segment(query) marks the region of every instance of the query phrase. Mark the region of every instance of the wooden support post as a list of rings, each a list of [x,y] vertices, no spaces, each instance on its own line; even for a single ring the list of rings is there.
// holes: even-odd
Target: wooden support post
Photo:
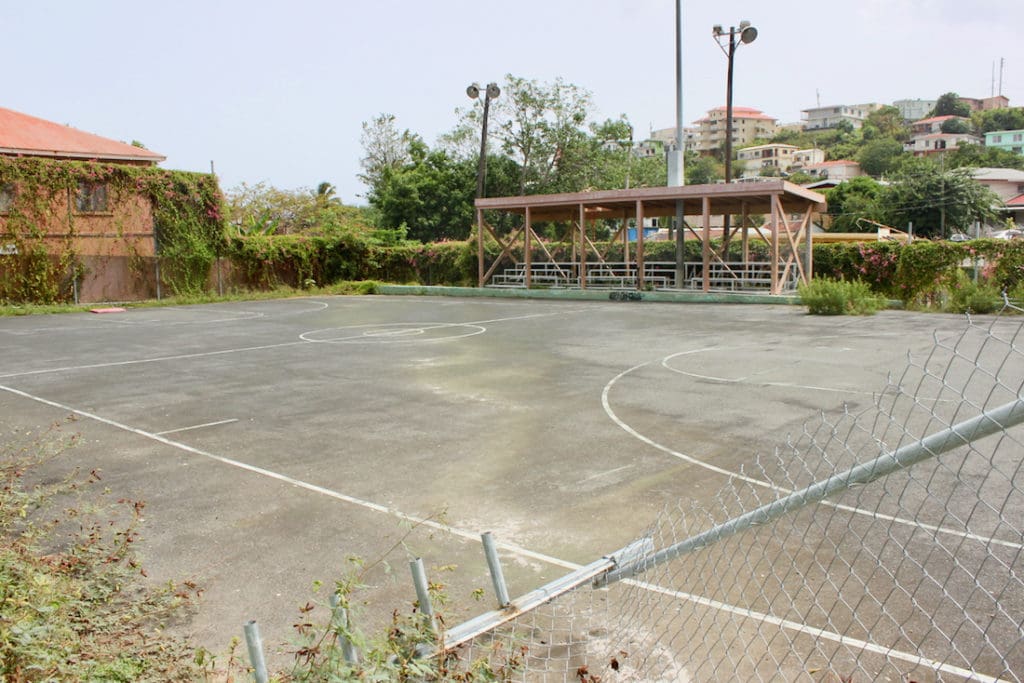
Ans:
[[[524,281],[526,289],[530,289],[532,277],[531,241],[532,229],[531,211],[529,205],[525,209],[524,244],[524,262],[525,266]]]
[[[749,209],[747,204],[745,201],[741,203],[741,217],[742,235],[741,239],[742,249],[742,261],[747,264],[750,261],[749,254],[749,228],[748,224],[749,218]]]
[[[643,204],[641,200],[637,200],[636,205],[637,247],[636,251],[637,273],[637,290],[643,290],[645,286],[644,275],[644,247],[643,224],[644,217],[643,208]]]
[[[478,287],[483,287],[485,284],[485,252],[484,235],[485,231],[483,223],[483,211],[480,209],[476,209],[476,219],[478,235]]]
[[[582,202],[579,206],[579,220],[580,238],[579,281],[581,289],[586,289],[587,246],[585,208]]]
[[[710,247],[710,198],[706,195],[702,197],[702,218],[703,224],[702,247],[702,259],[703,263],[702,274],[702,291],[706,293],[710,290],[710,264],[711,260]]]
[[[627,275],[629,268],[629,264],[631,260],[630,255],[628,232],[628,211],[623,210],[623,217],[622,231],[623,241],[623,260]]]
[[[773,196],[771,204],[771,243],[770,247],[771,271],[771,287],[770,291],[772,295],[781,293],[781,284],[779,280],[779,265],[780,255],[779,232],[779,223],[780,217],[778,209],[778,203]]]
[[[808,204],[805,213],[806,237],[806,262],[804,272],[806,283],[810,283],[813,277],[813,241],[812,237],[813,231],[813,222],[812,205]]]

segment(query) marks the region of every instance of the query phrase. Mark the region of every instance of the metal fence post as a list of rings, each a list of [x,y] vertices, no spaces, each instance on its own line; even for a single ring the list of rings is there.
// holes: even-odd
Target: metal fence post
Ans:
[[[483,545],[489,569],[498,600],[499,607],[506,607],[510,602],[510,600],[499,557],[497,552],[497,548],[491,532],[485,532],[482,536]]]
[[[437,627],[430,599],[428,583],[424,566],[421,558],[416,558],[410,562],[410,567],[413,577],[419,609],[426,618],[426,620],[431,630],[436,633]]]
[[[336,593],[332,593],[329,600],[332,611],[331,625],[341,640],[343,657],[347,663],[353,666],[357,665],[359,661],[358,650],[352,642],[349,637],[351,625],[347,609],[340,606],[340,598]]]
[[[251,620],[244,625],[244,631],[251,665],[253,666],[254,674],[256,683],[267,683],[269,679],[262,648],[262,644],[257,623],[255,620]]]

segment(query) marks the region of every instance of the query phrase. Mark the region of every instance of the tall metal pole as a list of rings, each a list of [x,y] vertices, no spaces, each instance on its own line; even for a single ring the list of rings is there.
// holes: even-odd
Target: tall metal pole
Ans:
[[[488,116],[489,114],[490,93],[489,88],[485,95],[484,101],[480,151],[478,163],[477,180],[477,187],[476,198],[483,198],[485,194],[486,162]]]
[[[736,31],[734,26],[729,28],[729,43],[727,57],[727,79],[725,155],[724,166],[725,182],[728,186],[732,179],[733,118],[733,69],[736,46]],[[722,250],[722,259],[728,261],[728,252],[730,237],[730,215],[726,213],[723,217]]]
[[[676,14],[676,123],[675,140],[677,157],[674,165],[677,175],[676,181],[679,186],[685,185],[685,148],[683,126],[682,49],[682,35],[683,25],[682,0],[676,0],[675,6]],[[675,209],[675,284],[676,289],[682,289],[685,277],[684,254],[684,243],[685,235],[683,227],[684,219],[684,204],[682,199],[677,199]]]
[[[730,183],[732,179],[732,155],[733,99],[733,69],[736,46],[736,32],[734,27],[730,27],[729,34],[729,44],[727,56],[727,87],[726,112],[725,169],[725,182]]]

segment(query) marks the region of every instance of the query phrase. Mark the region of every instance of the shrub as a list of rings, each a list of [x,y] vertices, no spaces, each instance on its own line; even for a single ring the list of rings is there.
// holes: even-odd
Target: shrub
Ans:
[[[986,283],[977,283],[968,278],[961,270],[952,286],[946,308],[948,312],[987,314],[995,311],[1002,307],[1003,300],[1001,292],[996,286]]]
[[[859,280],[849,281],[827,278],[815,278],[809,284],[800,284],[799,293],[802,303],[808,306],[808,312],[813,315],[870,315],[885,307],[886,303],[883,297],[873,293],[867,284]]]

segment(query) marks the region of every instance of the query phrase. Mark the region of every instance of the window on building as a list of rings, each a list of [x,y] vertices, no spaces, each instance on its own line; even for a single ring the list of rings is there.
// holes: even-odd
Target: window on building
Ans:
[[[9,212],[13,205],[16,194],[14,183],[0,183],[0,214],[5,214]]]
[[[993,142],[996,143],[1001,143],[1002,141],[1002,135],[994,135],[993,138]]]
[[[1020,133],[1017,133],[1013,135],[1012,141],[1015,142],[1019,142],[1024,141],[1024,134]]]
[[[105,183],[92,182],[79,182],[78,191],[76,198],[76,211],[80,213],[95,213],[106,212],[108,209],[107,186]]]

